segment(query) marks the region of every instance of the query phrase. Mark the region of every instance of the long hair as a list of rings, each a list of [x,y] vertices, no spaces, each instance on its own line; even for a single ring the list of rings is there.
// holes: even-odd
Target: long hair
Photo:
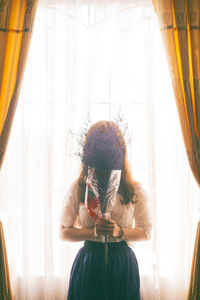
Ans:
[[[112,126],[120,139],[120,144],[121,142],[124,150],[124,156],[122,166],[121,178],[118,193],[122,195],[122,198],[121,203],[123,204],[127,204],[130,202],[134,203],[136,202],[132,200],[135,194],[134,186],[138,183],[132,178],[128,161],[127,156],[127,150],[125,140],[123,135],[120,129],[114,122],[108,121],[99,121],[91,126],[87,133],[85,140],[84,145],[87,145],[89,138],[93,132],[97,130],[101,130],[103,131],[108,129],[108,126]],[[80,174],[77,180],[78,186],[78,195],[80,202],[84,203],[85,195],[86,182],[87,176],[87,171],[86,167],[83,162],[82,165],[80,173]]]

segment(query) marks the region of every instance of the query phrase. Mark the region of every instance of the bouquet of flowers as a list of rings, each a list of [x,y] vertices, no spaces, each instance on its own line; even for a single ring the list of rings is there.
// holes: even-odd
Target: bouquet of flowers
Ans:
[[[115,203],[116,197],[120,183],[122,166],[124,155],[124,145],[120,135],[117,134],[118,126],[112,122],[107,122],[107,127],[103,130],[93,129],[86,137],[86,142],[83,148],[83,162],[87,170],[86,169],[87,174],[85,198],[85,204],[91,217],[96,220],[103,218],[111,218],[110,214]],[[106,234],[105,239],[105,263],[108,264],[107,246],[108,238]]]

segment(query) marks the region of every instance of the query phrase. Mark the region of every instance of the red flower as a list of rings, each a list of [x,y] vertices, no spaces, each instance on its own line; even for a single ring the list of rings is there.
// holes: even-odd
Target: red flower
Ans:
[[[90,184],[88,184],[88,193],[87,206],[90,216],[95,219],[97,219],[100,217],[96,214],[95,209],[99,207],[100,207],[100,202],[98,197],[97,199],[91,188]]]

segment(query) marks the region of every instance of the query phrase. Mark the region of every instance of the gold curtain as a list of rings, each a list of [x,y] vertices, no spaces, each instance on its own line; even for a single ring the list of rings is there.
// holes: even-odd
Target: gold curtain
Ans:
[[[0,0],[0,168],[1,168],[5,154],[16,108],[21,85],[27,56],[32,32],[34,18],[38,0]],[[2,223],[0,221],[0,300],[6,300],[13,299],[11,289],[8,263]]]
[[[0,300],[12,300],[13,298],[11,288],[9,272],[8,262],[6,250],[4,235],[2,222],[0,220],[0,280]]]
[[[200,187],[200,0],[152,0],[158,19],[162,36],[164,43],[168,61],[174,92],[185,145],[188,159],[191,169],[199,187]],[[200,241],[200,223],[197,229],[195,249],[194,250],[188,299],[191,300],[200,300],[200,249],[199,245]]]
[[[7,145],[15,112],[18,100],[20,90],[27,56],[30,42],[34,18],[37,4],[37,0],[0,0],[0,168],[1,168],[5,154]]]

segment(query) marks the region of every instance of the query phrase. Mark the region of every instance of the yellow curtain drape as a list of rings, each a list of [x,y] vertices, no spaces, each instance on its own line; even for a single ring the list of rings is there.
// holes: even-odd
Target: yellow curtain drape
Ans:
[[[34,18],[38,0],[0,0],[0,168],[1,168],[5,154],[16,108],[21,85],[28,51],[32,32]],[[9,268],[8,263],[2,223],[0,221],[0,300],[6,300],[13,299],[10,282]]]
[[[173,85],[174,92],[185,145],[189,163],[194,176],[200,188],[200,0],[153,0],[153,4],[157,15],[166,52]],[[196,241],[191,271],[191,277],[189,291],[188,300],[200,300],[200,247],[198,246],[200,241],[200,223],[197,229]]]
[[[10,280],[8,262],[6,250],[4,235],[3,226],[0,220],[0,273],[1,271],[0,278],[0,300],[10,300],[14,299],[12,295]]]
[[[34,18],[38,0],[0,0],[0,168],[1,168],[6,151],[7,146],[13,120],[16,108],[21,85],[30,42]]]

